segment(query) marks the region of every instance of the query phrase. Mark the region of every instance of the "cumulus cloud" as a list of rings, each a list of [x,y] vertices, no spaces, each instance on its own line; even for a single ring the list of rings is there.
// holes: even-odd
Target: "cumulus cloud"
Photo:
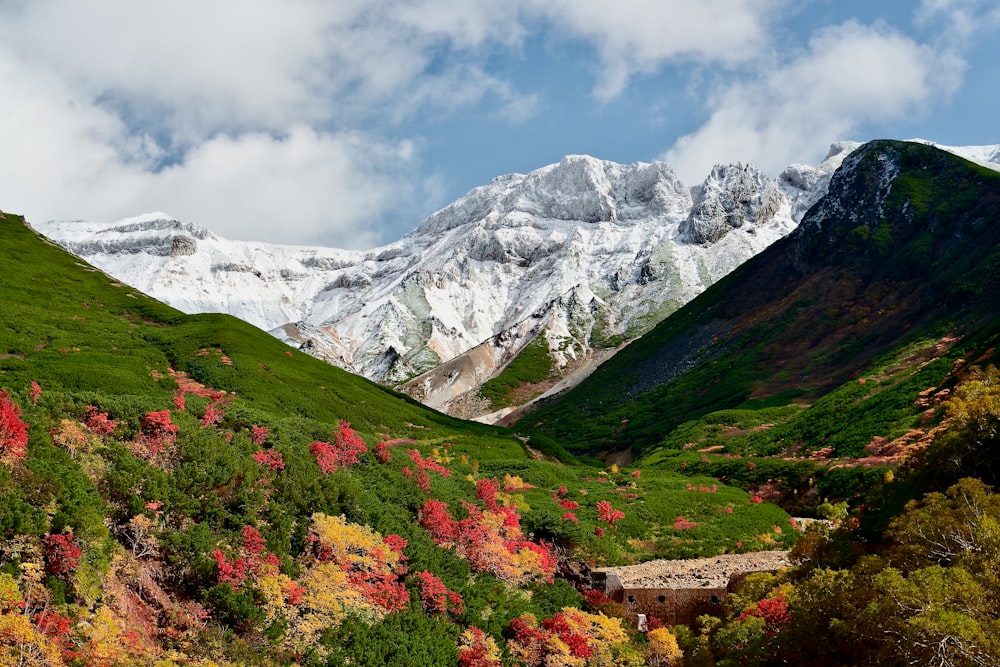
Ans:
[[[406,204],[420,194],[405,185],[413,176],[413,145],[405,141],[394,144],[383,143],[361,133],[320,133],[299,124],[280,137],[264,133],[246,133],[236,137],[218,136],[189,151],[183,162],[156,173],[142,173],[127,210],[139,210],[142,201],[170,201],[173,215],[181,219],[204,222],[221,235],[236,239],[257,239],[270,242],[320,244],[348,248],[369,248],[386,241],[372,221],[390,210]]]
[[[0,105],[0,145],[9,159],[0,159],[0,198],[6,210],[29,214],[29,220],[78,219],[111,220],[162,207],[183,220],[204,224],[231,238],[286,242],[326,243],[343,247],[369,247],[386,240],[371,222],[422,195],[409,184],[418,165],[411,142],[389,142],[357,132],[321,132],[297,123],[281,134],[260,131],[210,137],[189,148],[180,160],[160,169],[161,147],[149,136],[132,132],[115,113],[77,93],[56,76],[45,76],[0,50],[0,87],[14,104]]]
[[[0,203],[37,219],[80,217],[105,220],[160,209],[237,238],[278,240],[274,221],[281,220],[279,240],[356,246],[390,240],[381,221],[408,206],[425,210],[427,198],[441,190],[440,174],[421,172],[420,136],[407,136],[414,117],[441,119],[469,110],[511,124],[526,123],[548,108],[545,89],[523,90],[504,68],[533,36],[583,57],[596,73],[592,96],[605,103],[615,99],[638,75],[655,74],[668,65],[717,66],[733,76],[756,70],[774,50],[774,28],[789,0],[617,0],[511,0],[507,2],[452,0],[143,0],[14,0],[0,3],[0,86],[8,102],[0,106]],[[803,141],[812,146],[844,136],[861,121],[898,117],[948,89],[934,74],[955,64],[891,30],[850,24],[818,34],[802,57],[714,91],[711,116],[703,128],[677,142],[667,158],[703,177],[708,162],[728,157],[781,164]],[[949,12],[958,27],[970,7],[982,14],[990,6],[983,0],[924,0],[921,11],[928,16]]]
[[[0,83],[9,103],[0,108],[2,205],[40,219],[86,217],[105,220],[158,208],[241,239],[319,241],[353,247],[387,240],[377,224],[385,215],[425,196],[419,190],[413,141],[389,137],[400,132],[363,130],[364,125],[396,124],[428,107],[446,113],[490,98],[499,116],[518,123],[532,116],[538,97],[459,59],[431,64],[442,49],[474,49],[490,39],[507,45],[517,40],[511,13],[494,2],[469,6],[449,0],[340,2],[255,0],[202,3],[185,0],[130,2],[126,0],[42,0],[0,4]]]
[[[663,156],[690,183],[700,182],[717,161],[750,161],[773,174],[794,161],[821,158],[823,149],[831,142],[847,138],[864,123],[887,121],[918,113],[935,98],[950,94],[960,79],[962,62],[945,53],[936,51],[886,27],[847,23],[819,31],[811,40],[807,50],[794,59],[751,78],[728,83],[715,92],[710,100],[711,116],[698,130],[679,139]]]
[[[544,0],[545,11],[553,22],[568,27],[570,31],[597,44],[602,64],[594,91],[599,99],[607,101],[619,95],[635,74],[653,72],[668,61],[679,60],[733,64],[756,59],[769,45],[769,27],[778,9],[787,3],[781,0],[703,0],[697,3],[686,0],[664,0],[657,2],[642,0],[618,0],[612,3],[601,0]]]

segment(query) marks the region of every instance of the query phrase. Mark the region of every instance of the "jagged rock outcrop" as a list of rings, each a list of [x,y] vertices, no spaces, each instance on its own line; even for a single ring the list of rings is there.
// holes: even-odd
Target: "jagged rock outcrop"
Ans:
[[[716,165],[703,185],[696,189],[691,212],[680,228],[684,238],[694,243],[715,243],[732,230],[747,226],[747,231],[755,232],[756,227],[767,222],[776,215],[785,201],[778,182],[767,178],[754,166],[737,164],[728,166]],[[804,184],[803,191],[812,187],[805,178],[797,181],[787,181],[793,188]]]

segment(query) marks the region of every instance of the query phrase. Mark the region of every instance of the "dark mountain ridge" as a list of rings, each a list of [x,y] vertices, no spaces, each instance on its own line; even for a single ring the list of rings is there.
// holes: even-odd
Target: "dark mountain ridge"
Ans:
[[[579,451],[600,452],[634,448],[638,453],[656,444],[678,424],[719,409],[812,402],[858,376],[877,359],[919,339],[961,336],[966,347],[997,332],[996,291],[1000,268],[1000,174],[926,145],[876,140],[853,152],[833,176],[827,195],[814,205],[793,233],[749,261],[616,356],[579,387],[544,404],[520,423],[558,438]]]

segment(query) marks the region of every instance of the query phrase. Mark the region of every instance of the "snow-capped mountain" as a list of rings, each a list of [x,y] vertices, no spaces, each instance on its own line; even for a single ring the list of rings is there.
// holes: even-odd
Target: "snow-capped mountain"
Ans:
[[[609,355],[618,345],[641,334],[750,257],[788,233],[824,192],[832,172],[858,143],[834,144],[827,159],[817,167],[794,165],[772,180],[750,165],[717,166],[700,186],[688,189],[665,163],[623,165],[576,155],[530,173],[506,175],[478,188],[427,218],[418,228],[395,243],[365,252],[223,240],[206,229],[157,213],[112,223],[54,222],[38,225],[40,231],[112,275],[186,312],[229,312],[345,369],[391,385],[409,379],[403,389],[432,406],[470,417],[492,410],[475,392],[508,363],[531,341],[542,336],[553,360],[553,383]]]

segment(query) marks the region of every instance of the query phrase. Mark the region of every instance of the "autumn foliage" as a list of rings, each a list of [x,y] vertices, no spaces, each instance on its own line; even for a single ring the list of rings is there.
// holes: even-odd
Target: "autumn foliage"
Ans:
[[[20,419],[21,413],[20,407],[14,402],[7,390],[3,389],[0,393],[0,459],[9,460],[20,460],[25,457],[28,440],[28,425]]]
[[[281,452],[274,450],[259,450],[253,454],[254,460],[264,466],[272,470],[277,471],[284,469],[285,465]]]
[[[412,477],[416,482],[419,488],[426,494],[430,494],[430,478],[428,471],[433,471],[444,477],[450,476],[451,472],[447,469],[430,458],[424,459],[417,450],[409,449],[406,453],[417,468],[411,470],[408,466],[403,468],[402,473],[407,477]]]
[[[514,619],[510,626],[513,636],[508,643],[511,655],[517,663],[526,667],[589,666],[620,664],[630,664],[639,658],[630,644],[628,635],[622,626],[621,619],[607,617],[602,614],[591,614],[575,608],[568,607],[539,624],[535,616],[529,613]]]
[[[600,500],[596,505],[598,520],[606,523],[613,528],[617,523],[625,518],[624,512],[619,510],[614,509],[610,502],[606,500]]]
[[[171,457],[175,448],[179,428],[171,422],[170,410],[148,412],[141,420],[141,432],[138,438],[140,449],[137,453],[158,464],[165,464]]]
[[[521,585],[538,580],[551,581],[556,567],[556,561],[548,545],[527,540],[521,530],[519,514],[515,508],[498,506],[495,510],[487,509],[465,502],[466,518],[459,520],[453,519],[445,503],[429,498],[419,512],[420,523],[440,546],[454,547],[459,556],[468,561],[474,571],[490,573],[515,585]]]
[[[762,599],[740,614],[739,620],[744,621],[748,618],[760,618],[765,622],[764,630],[767,637],[772,638],[784,629],[791,620],[788,603],[782,595],[769,598]]]
[[[459,663],[461,667],[501,667],[499,648],[494,639],[486,635],[480,628],[470,627],[463,632],[459,639],[458,645],[459,653]]]
[[[82,551],[72,532],[46,535],[44,539],[45,565],[46,572],[62,578],[75,571],[79,566],[82,555]]]
[[[455,615],[461,614],[464,608],[463,601],[460,595],[454,591],[448,589],[442,581],[431,572],[424,570],[417,574],[419,596],[423,607],[428,613],[437,614],[444,614],[449,612]]]
[[[358,456],[368,451],[361,438],[351,427],[347,421],[339,420],[338,429],[334,436],[334,443],[320,441],[312,443],[309,448],[322,472],[328,474],[341,468],[359,464]]]
[[[251,526],[244,526],[241,532],[242,542],[239,548],[228,553],[219,548],[215,549],[210,556],[217,562],[219,582],[228,584],[234,588],[239,587],[251,576],[259,576],[267,571],[272,571],[277,569],[279,563],[275,555],[267,552],[265,540],[257,530]]]
[[[100,412],[94,405],[88,405],[85,417],[84,422],[88,429],[95,434],[101,436],[111,435],[114,431],[117,425],[116,421],[109,419],[107,412]]]

